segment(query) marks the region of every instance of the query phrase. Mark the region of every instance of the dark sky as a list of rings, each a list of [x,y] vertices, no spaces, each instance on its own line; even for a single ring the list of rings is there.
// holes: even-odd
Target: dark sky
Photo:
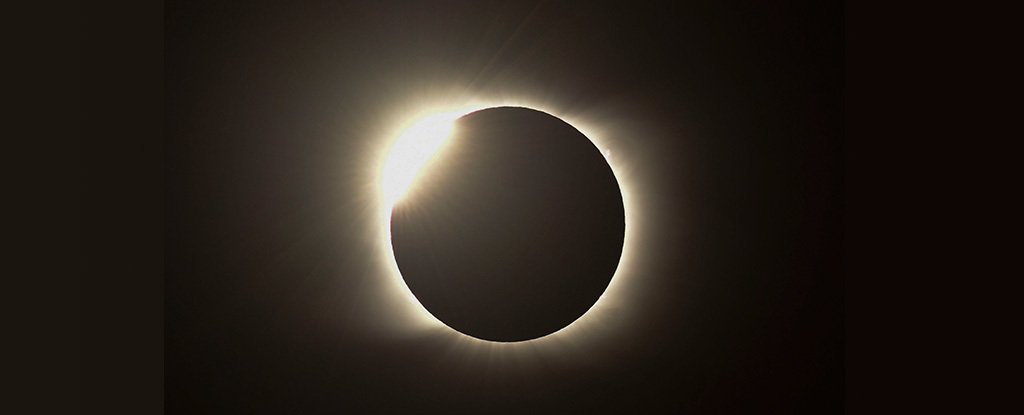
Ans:
[[[284,2],[168,1],[166,12],[166,149],[165,400],[168,413],[835,413],[843,409],[844,300],[841,251],[843,191],[843,32],[841,3],[731,1],[597,4],[593,2]],[[525,100],[582,123],[612,145],[635,216],[629,267],[609,304],[585,329],[553,341],[499,348],[466,341],[447,331],[418,329],[388,290],[389,271],[381,263],[373,190],[374,169],[396,119],[434,101],[465,98]]]

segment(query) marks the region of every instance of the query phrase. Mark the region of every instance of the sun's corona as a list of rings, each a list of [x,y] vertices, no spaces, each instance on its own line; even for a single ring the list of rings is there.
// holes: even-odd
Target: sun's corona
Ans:
[[[416,329],[442,330],[455,340],[469,344],[511,345],[520,344],[547,344],[554,341],[564,345],[566,341],[578,341],[581,332],[590,332],[601,324],[601,314],[606,313],[621,300],[622,282],[621,276],[631,265],[635,217],[629,215],[635,203],[630,196],[628,178],[621,175],[622,160],[617,159],[613,164],[611,155],[617,148],[603,142],[592,126],[571,117],[563,117],[554,112],[538,108],[543,106],[506,102],[452,106],[418,112],[393,126],[390,140],[385,140],[387,151],[378,166],[377,183],[381,237],[384,242],[382,256],[390,275],[392,298],[406,300],[396,303]],[[618,181],[625,210],[625,239],[618,265],[606,290],[585,315],[558,331],[536,339],[515,343],[496,343],[471,337],[448,327],[421,304],[403,278],[394,255],[391,232],[391,215],[397,204],[404,202],[416,180],[427,170],[445,166],[432,164],[441,150],[451,143],[455,134],[456,120],[475,111],[502,106],[534,108],[562,119],[580,131],[598,147]]]

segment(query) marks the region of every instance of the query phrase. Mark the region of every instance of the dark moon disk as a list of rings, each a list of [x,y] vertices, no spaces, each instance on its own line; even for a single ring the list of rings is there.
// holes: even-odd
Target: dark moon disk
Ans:
[[[398,268],[411,291],[428,311],[453,329],[479,339],[506,342],[523,341],[548,335],[572,323],[593,306],[607,287],[619,263],[623,247],[625,226],[622,193],[608,163],[590,140],[572,126],[547,113],[520,107],[496,107],[470,113],[457,120],[453,138],[414,182],[407,196],[395,206],[391,219],[391,237]]]

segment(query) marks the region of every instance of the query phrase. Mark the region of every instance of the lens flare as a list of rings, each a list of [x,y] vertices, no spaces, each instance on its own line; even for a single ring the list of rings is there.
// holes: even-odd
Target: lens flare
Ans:
[[[456,112],[444,112],[431,114],[423,117],[404,128],[393,144],[382,170],[380,184],[381,195],[386,206],[391,207],[405,196],[416,177],[450,139],[455,120],[463,114]]]

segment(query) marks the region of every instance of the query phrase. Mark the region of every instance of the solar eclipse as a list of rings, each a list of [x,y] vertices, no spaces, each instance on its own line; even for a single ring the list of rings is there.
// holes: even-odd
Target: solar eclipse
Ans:
[[[427,311],[453,329],[479,339],[504,342],[522,341],[546,336],[572,323],[591,308],[608,286],[621,257],[625,227],[623,199],[614,175],[598,148],[577,129],[548,113],[521,107],[487,108],[462,116],[447,129],[437,118],[418,123],[418,141],[400,143],[413,150],[395,160],[407,169],[387,176],[409,188],[387,193],[395,203],[391,217],[391,237],[396,263],[406,284]]]
[[[834,413],[842,410],[844,367],[844,189],[853,182],[844,179],[842,2],[795,2],[781,7],[754,2],[593,3],[549,2],[266,2],[242,6],[216,1],[167,3],[164,117],[166,158],[145,164],[156,171],[165,162],[164,225],[165,253],[164,344],[167,413],[272,413]],[[531,120],[498,124],[480,117],[514,107],[565,128],[565,151],[543,148],[560,135],[558,126],[529,132]],[[104,151],[137,148],[138,134],[124,146],[90,145]],[[595,189],[561,183],[576,174]],[[123,289],[122,298],[142,301],[141,293]],[[139,202],[148,190],[131,187]]]

